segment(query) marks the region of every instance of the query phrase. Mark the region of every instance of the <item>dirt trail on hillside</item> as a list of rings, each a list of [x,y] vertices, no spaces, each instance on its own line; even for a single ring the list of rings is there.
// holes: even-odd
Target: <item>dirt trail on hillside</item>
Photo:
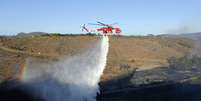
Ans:
[[[21,54],[34,57],[57,57],[57,55],[41,54],[39,53],[41,52],[37,53],[33,53],[22,51],[9,48],[8,47],[0,46],[0,50],[1,50],[12,53],[17,54]]]

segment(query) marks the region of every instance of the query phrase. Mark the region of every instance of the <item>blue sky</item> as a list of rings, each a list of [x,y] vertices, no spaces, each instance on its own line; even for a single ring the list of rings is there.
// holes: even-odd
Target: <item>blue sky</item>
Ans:
[[[0,0],[0,34],[14,34],[20,32],[29,32],[36,31],[49,32],[72,33],[80,33],[80,25],[86,23],[91,23],[99,21],[110,23],[118,22],[120,27],[122,28],[124,34],[148,34],[173,33],[194,32],[201,31],[201,0]]]

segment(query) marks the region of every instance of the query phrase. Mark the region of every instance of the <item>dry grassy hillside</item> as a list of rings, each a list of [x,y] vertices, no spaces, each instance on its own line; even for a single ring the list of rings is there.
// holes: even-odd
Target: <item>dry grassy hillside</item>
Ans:
[[[104,72],[104,75],[102,79],[107,80],[123,73],[122,69],[127,68],[138,68],[138,70],[153,69],[151,68],[166,66],[168,65],[167,60],[170,57],[179,57],[183,56],[191,51],[192,45],[192,41],[188,39],[180,38],[172,38],[152,37],[110,37],[110,45],[108,59],[107,67]]]
[[[162,66],[167,65],[166,59],[172,56],[180,57],[190,52],[192,46],[191,44],[191,40],[180,38],[172,38],[150,37],[116,37],[110,36],[110,45],[107,64],[102,80],[107,80],[116,76],[122,74],[121,67],[136,68],[140,68],[138,70],[149,69]],[[7,79],[11,79],[21,73],[21,68],[22,70],[24,64],[27,57],[49,58],[53,58],[64,55],[74,55],[83,51],[88,48],[93,46],[99,38],[95,36],[38,36],[36,37],[31,37],[19,38],[15,37],[9,38],[1,38],[0,43],[0,79],[2,80]]]
[[[93,47],[97,40],[97,38],[92,36],[39,36],[35,37],[31,37],[19,38],[14,37],[10,38],[1,38],[0,43],[0,80],[11,79],[15,78],[14,79],[20,75],[24,66],[26,58],[31,57],[40,58],[51,59],[55,59],[61,56],[68,55],[66,56],[74,55],[80,53],[88,48]]]
[[[85,36],[38,36],[34,37],[16,38],[11,38],[2,40],[1,42],[3,47],[7,48],[21,51],[29,53],[45,55],[50,56],[70,55],[72,55],[80,51],[84,50],[88,47],[91,47],[92,45],[96,40],[96,38],[95,37]]]

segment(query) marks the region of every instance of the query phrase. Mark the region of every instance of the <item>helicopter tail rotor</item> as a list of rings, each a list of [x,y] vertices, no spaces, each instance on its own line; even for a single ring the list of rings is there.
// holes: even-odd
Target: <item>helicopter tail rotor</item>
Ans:
[[[82,31],[84,31],[88,32],[90,31],[86,28],[86,24],[82,25]]]

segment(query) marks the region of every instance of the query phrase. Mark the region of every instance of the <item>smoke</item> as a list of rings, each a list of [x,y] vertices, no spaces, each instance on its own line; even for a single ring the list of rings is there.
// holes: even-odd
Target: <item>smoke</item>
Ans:
[[[200,32],[200,26],[199,28],[201,21],[201,20],[198,20],[197,16],[193,16],[188,19],[183,21],[182,21],[175,25],[170,26],[172,27],[167,28],[167,31],[166,29],[165,33],[172,34],[180,34],[187,33]]]
[[[27,59],[27,62],[24,74],[23,75],[23,81],[24,83],[29,85],[27,89],[29,91],[35,95],[36,97],[40,97],[46,101],[94,101],[96,100],[96,96],[99,91],[99,88],[98,83],[101,75],[102,75],[105,65],[106,67],[106,62],[109,45],[109,40],[107,36],[103,36],[100,41],[96,44],[96,46],[91,49],[90,49],[83,54],[71,57],[72,58],[64,58],[60,59],[57,61],[44,61],[31,58]]]
[[[194,39],[194,43],[193,46],[194,46],[190,54],[191,58],[193,56],[197,56],[201,57],[201,41],[200,37],[194,37],[196,38],[192,38]]]
[[[178,34],[183,33],[188,33],[192,31],[192,28],[188,26],[180,26],[180,27],[172,29],[170,29],[169,28],[168,33]]]

